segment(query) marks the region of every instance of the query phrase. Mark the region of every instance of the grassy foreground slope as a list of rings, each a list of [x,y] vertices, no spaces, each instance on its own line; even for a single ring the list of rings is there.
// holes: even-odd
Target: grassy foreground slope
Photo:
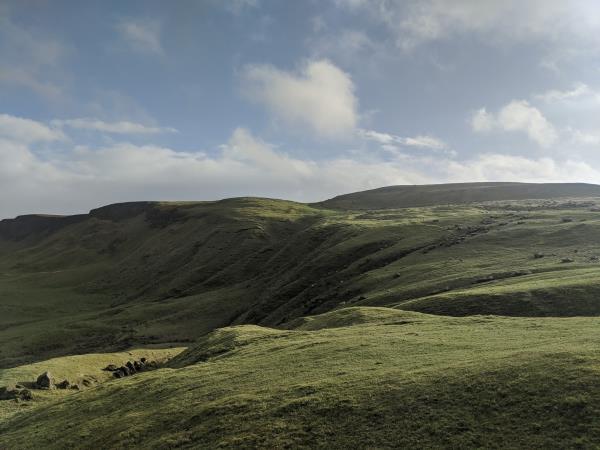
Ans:
[[[215,328],[243,324],[282,327],[300,317],[328,312],[344,306],[392,306],[403,309],[452,316],[491,314],[514,316],[599,316],[600,306],[600,198],[590,197],[599,187],[587,185],[529,185],[516,185],[526,196],[539,191],[553,199],[502,200],[498,190],[478,185],[464,185],[462,190],[492,192],[491,201],[461,204],[365,210],[333,209],[278,200],[243,198],[216,202],[119,204],[100,208],[87,215],[67,217],[28,216],[0,223],[0,367],[11,367],[62,355],[117,351],[139,346],[185,346]],[[427,186],[422,187],[422,199],[437,198]],[[576,192],[587,197],[564,197]],[[450,185],[448,193],[461,186]]]
[[[24,411],[0,424],[0,447],[19,449],[34,448],[199,448],[387,448],[403,446],[409,448],[592,448],[600,439],[600,348],[598,320],[594,318],[563,318],[441,317],[386,308],[360,308],[344,309],[297,321],[293,330],[276,330],[250,325],[224,328],[213,332],[169,363],[170,367],[109,382]]]
[[[0,369],[0,387],[10,387],[21,386],[28,389],[32,396],[32,400],[22,401],[11,399],[0,400],[0,423],[18,413],[31,410],[41,405],[54,401],[59,401],[66,396],[74,393],[73,386],[77,386],[76,391],[84,390],[113,379],[112,372],[103,370],[107,365],[114,364],[118,367],[125,365],[129,361],[136,361],[143,357],[147,360],[157,364],[163,364],[186,349],[182,348],[154,349],[133,349],[125,352],[66,356],[8,369]],[[40,390],[34,385],[38,375],[49,371],[56,384],[66,380],[71,384],[69,389]]]

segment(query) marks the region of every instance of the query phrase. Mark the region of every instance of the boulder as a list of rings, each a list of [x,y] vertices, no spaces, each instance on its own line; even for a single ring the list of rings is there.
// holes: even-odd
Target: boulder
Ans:
[[[22,400],[28,401],[33,399],[33,395],[31,391],[28,389],[23,389],[21,390],[20,390],[18,398]]]
[[[143,370],[143,365],[138,361],[134,361],[133,364],[136,371],[137,372],[139,372]]]
[[[50,373],[51,372],[46,371],[37,378],[36,383],[37,387],[41,389],[52,389],[55,387],[54,384],[54,380]]]
[[[69,389],[70,385],[70,382],[67,380],[63,380],[63,381],[55,385],[59,389]]]
[[[118,368],[117,366],[113,364],[109,364],[102,370],[106,371],[110,371],[113,372],[117,370],[118,370]]]
[[[570,258],[562,258],[561,261],[563,263],[570,263],[574,262],[574,260]]]
[[[129,371],[128,367],[125,366],[121,366],[118,370],[121,372],[122,376],[128,376],[130,375],[130,371]]]
[[[132,374],[136,373],[136,370],[133,363],[130,361],[129,360],[126,364],[126,365],[129,370],[130,374]]]
[[[30,390],[21,387],[13,386],[8,386],[4,387],[0,387],[0,400],[32,400],[33,396]]]

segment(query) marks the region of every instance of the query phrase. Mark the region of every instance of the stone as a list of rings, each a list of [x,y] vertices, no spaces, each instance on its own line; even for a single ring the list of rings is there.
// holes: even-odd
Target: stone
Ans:
[[[7,386],[5,387],[0,387],[0,400],[25,400],[25,401],[33,399],[33,393],[28,389],[23,388],[14,386]]]
[[[33,399],[33,395],[31,391],[28,389],[22,389],[19,394],[19,398],[26,401],[31,400]]]
[[[133,363],[130,361],[129,360],[126,364],[126,365],[129,370],[130,374],[134,374],[136,371],[136,370]]]
[[[67,380],[63,380],[63,381],[55,385],[59,389],[69,389],[70,385],[70,382]]]
[[[109,371],[113,372],[117,370],[118,370],[118,366],[117,366],[113,364],[108,364],[103,370],[105,371]]]
[[[37,386],[42,389],[52,389],[55,387],[54,384],[54,380],[50,373],[51,372],[46,371],[37,378],[36,383]]]

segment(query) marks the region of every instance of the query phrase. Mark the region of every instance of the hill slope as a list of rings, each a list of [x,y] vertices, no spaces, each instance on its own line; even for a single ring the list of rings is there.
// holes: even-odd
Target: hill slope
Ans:
[[[480,183],[465,183],[430,185],[419,185],[393,186],[342,195],[320,203],[323,207],[335,209],[387,209],[452,204],[506,200],[543,199],[552,199],[568,197],[600,197],[600,186],[591,184],[579,183],[527,183],[505,182],[482,182]]]
[[[556,448],[593,447],[600,437],[597,419],[600,409],[600,353],[597,320],[588,318],[556,319],[497,318],[493,317],[449,318],[382,308],[353,308],[315,317],[296,330],[281,331],[252,326],[231,327],[213,332],[171,362],[170,367],[100,384],[96,387],[30,409],[0,424],[0,447],[15,448],[245,448]]]
[[[279,328],[300,317],[322,313],[344,306],[393,306],[410,310],[447,315],[497,314],[512,316],[599,316],[600,232],[599,199],[588,197],[546,200],[495,201],[462,205],[360,211],[331,209],[278,200],[243,198],[216,202],[119,204],[100,208],[86,215],[68,217],[28,216],[0,223],[0,368],[62,355],[115,351],[146,345],[186,345],[213,329],[230,325],[253,324]]]

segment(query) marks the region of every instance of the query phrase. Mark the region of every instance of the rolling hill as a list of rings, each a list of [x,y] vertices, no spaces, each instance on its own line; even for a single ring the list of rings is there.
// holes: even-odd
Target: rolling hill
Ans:
[[[472,183],[447,185],[391,187],[342,196],[316,204],[257,198],[239,198],[207,202],[136,202],[105,206],[77,216],[31,215],[0,221],[0,384],[17,382],[14,373],[32,378],[45,367],[58,367],[62,377],[94,376],[100,382],[80,392],[34,392],[33,401],[0,401],[0,448],[125,447],[298,447],[346,447],[359,441],[362,448],[409,446],[492,447],[502,438],[506,447],[586,447],[597,439],[598,361],[595,340],[600,299],[600,186],[577,184]],[[158,370],[114,380],[97,376],[103,363],[129,352],[164,351],[170,361]]]
[[[569,197],[600,197],[600,186],[591,184],[579,183],[529,183],[507,182],[480,182],[478,183],[465,183],[430,185],[418,185],[392,186],[338,196],[318,204],[325,207],[335,209],[388,209],[450,204],[460,204],[476,202],[484,202],[504,200],[551,199]]]

